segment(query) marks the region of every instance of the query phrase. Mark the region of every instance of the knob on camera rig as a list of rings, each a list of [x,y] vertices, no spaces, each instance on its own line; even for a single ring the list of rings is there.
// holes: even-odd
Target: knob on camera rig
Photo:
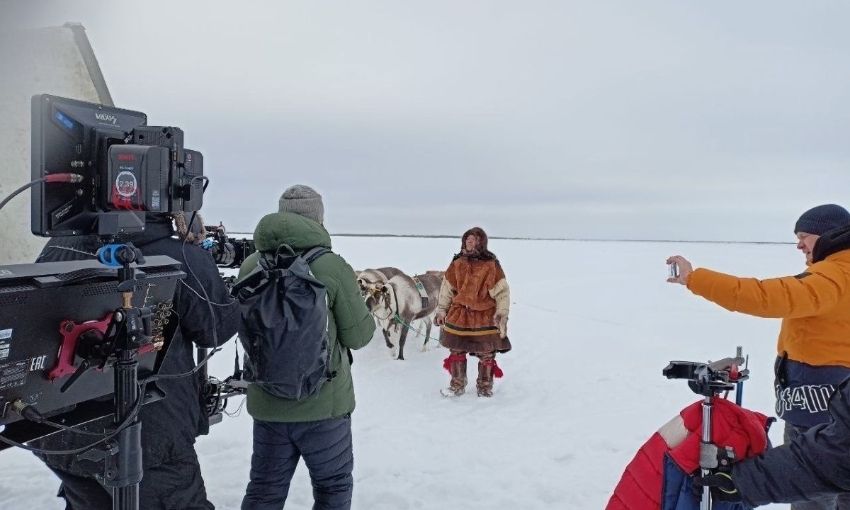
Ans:
[[[726,358],[713,362],[702,363],[698,362],[672,361],[662,370],[662,374],[669,379],[682,379],[687,380],[689,388],[694,392],[704,397],[702,404],[702,429],[700,449],[700,465],[702,477],[709,475],[711,470],[728,467],[734,460],[734,452],[729,448],[721,450],[711,442],[712,432],[711,424],[713,407],[712,398],[716,397],[722,392],[736,390],[736,404],[741,406],[743,382],[749,378],[748,361],[742,354],[742,347],[738,346],[735,357]],[[699,510],[710,510],[712,506],[710,487],[704,485]]]

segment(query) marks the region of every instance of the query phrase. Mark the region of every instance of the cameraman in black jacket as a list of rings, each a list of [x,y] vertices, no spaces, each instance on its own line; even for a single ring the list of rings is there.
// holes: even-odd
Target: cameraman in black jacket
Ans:
[[[790,442],[768,450],[760,455],[747,458],[733,464],[728,472],[719,472],[703,477],[697,477],[694,481],[697,486],[710,486],[715,499],[722,501],[741,502],[748,508],[774,503],[789,503],[814,500],[828,496],[850,493],[850,377],[840,384],[829,400],[828,411],[831,417],[830,423],[813,426]]]
[[[168,510],[213,509],[213,505],[208,501],[194,445],[196,437],[208,433],[209,425],[198,375],[157,381],[166,394],[165,399],[142,406],[138,416],[142,424],[141,435],[144,474],[139,486],[140,508]],[[178,283],[174,297],[174,308],[179,318],[179,325],[160,370],[160,374],[180,374],[193,370],[195,346],[214,347],[213,326],[219,346],[233,337],[237,332],[238,304],[229,295],[211,255],[199,246],[176,236],[171,215],[147,214],[145,232],[118,237],[114,243],[131,243],[146,256],[166,255],[182,263],[186,277]],[[94,479],[94,473],[102,473],[102,464],[78,459],[76,455],[38,455],[62,481],[58,495],[65,499],[68,510],[109,510],[113,508],[111,492]],[[51,238],[36,262],[70,261],[95,258],[102,242],[95,236]],[[92,436],[64,432],[50,436],[32,445],[47,450],[65,450],[82,447],[93,442]],[[101,432],[113,421],[111,416],[85,426],[84,430]],[[204,298],[204,288],[209,301]]]

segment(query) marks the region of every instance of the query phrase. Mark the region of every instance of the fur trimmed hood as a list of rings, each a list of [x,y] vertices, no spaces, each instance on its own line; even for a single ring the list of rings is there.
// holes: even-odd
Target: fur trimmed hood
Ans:
[[[488,250],[488,237],[485,231],[479,227],[473,227],[465,232],[462,236],[461,243],[461,250],[452,258],[455,260],[462,257],[471,261],[478,260],[497,260],[497,256]],[[470,254],[465,252],[465,245],[466,239],[470,236],[475,236],[478,241],[478,247],[476,253]]]

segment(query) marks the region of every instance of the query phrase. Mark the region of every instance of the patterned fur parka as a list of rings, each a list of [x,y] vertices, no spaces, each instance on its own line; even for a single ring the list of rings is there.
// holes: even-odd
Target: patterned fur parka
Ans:
[[[510,299],[510,291],[502,268],[496,256],[487,249],[488,240],[486,233],[481,228],[474,228],[463,234],[462,241],[462,250],[454,257],[445,274],[438,301],[437,314],[445,317],[445,321],[441,334],[441,343],[449,349],[474,353],[495,352],[507,352],[512,348],[506,333],[506,321],[509,313]],[[463,249],[463,245],[470,234],[478,238],[478,248],[470,254]],[[503,318],[500,331],[499,318]]]

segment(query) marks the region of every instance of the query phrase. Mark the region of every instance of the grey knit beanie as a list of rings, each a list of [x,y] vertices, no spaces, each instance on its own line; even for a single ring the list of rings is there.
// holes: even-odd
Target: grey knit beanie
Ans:
[[[795,225],[794,233],[803,232],[820,236],[833,229],[850,224],[850,213],[841,206],[833,204],[825,204],[810,209],[801,215]]]
[[[323,225],[324,215],[324,210],[322,196],[309,186],[303,185],[294,185],[285,190],[281,196],[279,202],[279,212],[291,212],[313,220]]]

